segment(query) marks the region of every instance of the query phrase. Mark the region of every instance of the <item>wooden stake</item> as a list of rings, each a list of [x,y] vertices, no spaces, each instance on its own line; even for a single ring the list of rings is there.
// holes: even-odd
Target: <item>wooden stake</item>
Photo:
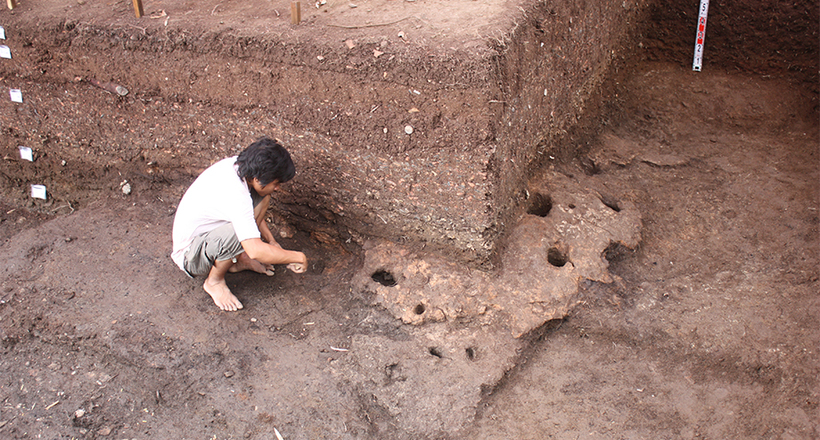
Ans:
[[[14,9],[16,6],[16,0],[7,0],[7,5],[8,9]]]
[[[301,20],[301,1],[291,1],[291,24],[299,24]]]
[[[143,16],[144,14],[142,2],[142,0],[133,0],[133,4],[135,12],[136,17],[139,18]]]

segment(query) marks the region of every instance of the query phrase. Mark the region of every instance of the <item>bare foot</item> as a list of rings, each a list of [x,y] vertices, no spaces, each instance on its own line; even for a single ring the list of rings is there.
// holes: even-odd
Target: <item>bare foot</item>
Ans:
[[[211,296],[217,306],[224,311],[235,311],[243,308],[242,304],[232,293],[223,279],[221,282],[211,282],[209,277],[203,285],[204,290]]]
[[[267,274],[272,277],[273,273],[273,266],[264,264],[247,256],[245,252],[237,256],[237,262],[229,268],[229,272],[234,273],[249,270],[259,273]]]

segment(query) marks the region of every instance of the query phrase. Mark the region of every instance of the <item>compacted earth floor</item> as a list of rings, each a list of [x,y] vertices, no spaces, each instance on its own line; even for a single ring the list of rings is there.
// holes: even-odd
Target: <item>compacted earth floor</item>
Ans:
[[[820,340],[818,262],[818,138],[816,97],[795,87],[788,79],[709,71],[694,73],[678,65],[646,64],[636,71],[613,99],[622,115],[595,140],[588,156],[576,162],[547,164],[566,175],[585,175],[618,196],[636,202],[643,215],[643,240],[639,249],[613,255],[611,269],[619,278],[613,285],[586,284],[580,306],[561,323],[552,323],[476,410],[474,423],[457,438],[763,438],[808,439],[820,436],[818,344]],[[403,434],[375,427],[366,403],[349,406],[348,390],[325,377],[325,365],[344,355],[347,338],[358,332],[398,333],[400,325],[348,287],[361,256],[330,249],[300,233],[284,244],[308,250],[314,269],[301,277],[281,270],[273,277],[242,273],[229,280],[247,308],[239,313],[218,312],[197,281],[185,278],[167,258],[173,202],[157,194],[116,194],[68,215],[50,216],[4,205],[2,212],[2,261],[0,437],[13,438],[275,438],[274,428],[286,438],[401,438]]]
[[[614,257],[610,269],[622,279],[610,285],[587,285],[581,305],[557,328],[547,332],[531,353],[487,399],[473,430],[475,438],[638,439],[820,439],[820,281],[820,251],[818,210],[820,183],[817,97],[781,78],[709,71],[694,73],[671,65],[644,65],[626,82],[621,109],[628,114],[626,122],[608,128],[596,142],[585,169],[595,163],[593,180],[637,204],[643,215],[643,242],[637,251]]]
[[[170,232],[175,203],[184,188],[158,185],[126,195],[118,189],[83,208],[50,207],[48,215],[1,202],[0,260],[0,438],[214,439],[218,438],[285,439],[353,438],[608,439],[706,438],[711,439],[810,439],[820,437],[820,300],[818,96],[787,77],[718,71],[710,67],[699,73],[682,64],[646,63],[637,67],[609,98],[614,113],[584,156],[570,162],[547,161],[545,168],[584,180],[638,206],[643,220],[642,242],[637,250],[612,249],[610,270],[618,277],[612,284],[585,283],[578,306],[562,322],[549,322],[500,382],[489,388],[468,425],[424,434],[404,432],[344,379],[344,369],[336,368],[357,333],[401,338],[404,326],[349,283],[362,262],[362,254],[323,242],[301,231],[281,244],[306,250],[312,269],[300,276],[280,268],[273,277],[245,273],[232,276],[228,283],[246,307],[238,313],[220,312],[201,288],[201,281],[186,278],[170,261]]]

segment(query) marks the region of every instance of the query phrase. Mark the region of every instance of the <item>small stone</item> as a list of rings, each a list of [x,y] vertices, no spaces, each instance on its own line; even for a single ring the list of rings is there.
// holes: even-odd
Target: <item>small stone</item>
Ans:
[[[407,125],[404,130],[406,134],[411,135],[414,131],[413,127],[409,125]]]
[[[98,431],[98,435],[103,436],[107,436],[112,432],[112,428],[107,426],[102,428]]]
[[[296,235],[296,231],[295,230],[292,226],[288,225],[282,225],[279,229],[279,233],[280,237],[285,238],[291,238],[295,236]]]
[[[226,371],[225,373],[224,371],[224,376],[227,378],[234,376],[234,372],[232,371]]]
[[[81,418],[85,415],[85,411],[82,409],[77,409],[74,414],[75,418]]]

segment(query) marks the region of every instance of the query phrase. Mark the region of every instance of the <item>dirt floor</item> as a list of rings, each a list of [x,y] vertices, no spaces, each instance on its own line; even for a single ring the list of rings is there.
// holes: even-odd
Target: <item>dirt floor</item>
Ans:
[[[599,116],[602,126],[586,136],[578,157],[545,161],[532,180],[567,181],[605,196],[601,201],[618,212],[631,202],[641,214],[641,244],[634,250],[614,246],[607,251],[612,283],[585,280],[569,314],[515,340],[481,338],[493,325],[406,325],[378,302],[357,278],[368,263],[365,250],[302,231],[281,241],[287,247],[304,249],[312,268],[302,276],[279,269],[275,275],[235,274],[228,283],[246,307],[239,313],[219,312],[197,281],[185,277],[168,258],[174,207],[189,180],[185,174],[144,181],[128,196],[121,191],[119,172],[138,174],[119,163],[87,171],[100,177],[97,187],[75,189],[86,194],[80,207],[0,200],[0,341],[0,438],[21,439],[215,439],[219,438],[284,439],[750,439],[820,439],[820,144],[817,75],[771,62],[758,72],[747,59],[724,68],[706,62],[703,72],[691,72],[690,58],[674,58],[662,31],[645,40],[657,48],[614,78]],[[499,341],[496,346],[449,344],[453,340]],[[557,198],[551,202],[552,213],[573,208]],[[538,277],[523,271],[516,283],[527,284]]]
[[[803,92],[778,79],[724,72],[687,73],[669,64],[646,64],[625,85],[629,121],[610,129],[596,140],[595,156],[601,171],[593,179],[637,202],[644,216],[642,245],[639,250],[616,259],[610,267],[622,280],[611,285],[588,284],[583,302],[560,327],[547,333],[523,365],[513,371],[495,393],[489,397],[473,432],[480,438],[754,438],[811,439],[820,436],[818,357],[820,304],[818,280],[818,137],[816,107]]]

